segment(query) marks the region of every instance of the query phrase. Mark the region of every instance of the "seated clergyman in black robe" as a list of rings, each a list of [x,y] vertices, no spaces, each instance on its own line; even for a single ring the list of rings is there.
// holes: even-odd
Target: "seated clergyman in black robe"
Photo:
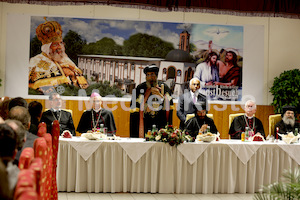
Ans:
[[[99,94],[94,92],[91,96],[91,100],[93,101],[93,108],[84,112],[82,115],[77,128],[77,131],[81,133],[85,133],[89,131],[91,131],[96,132],[98,128],[99,129],[101,128],[100,125],[103,124],[103,128],[107,128],[107,134],[115,134],[116,132],[116,127],[114,119],[112,112],[101,107],[102,103],[102,98]]]
[[[157,80],[158,73],[159,69],[156,65],[152,65],[144,68],[144,72],[146,76],[146,81],[138,85],[134,91],[131,102],[130,113],[130,137],[138,137],[143,138],[145,133],[149,130],[151,130],[154,124],[158,129],[163,128],[168,124],[171,125],[172,123],[172,119],[173,103],[171,95],[171,91],[167,85]]]
[[[51,105],[51,109],[47,110],[48,111],[43,112],[40,122],[45,122],[47,126],[47,132],[50,133],[51,133],[52,124],[54,120],[58,120],[60,127],[60,133],[61,133],[66,130],[70,131],[71,134],[75,136],[76,135],[72,117],[71,113],[61,109],[62,104],[62,100],[59,94],[57,93],[51,93],[49,97],[49,98]]]
[[[241,139],[241,134],[243,131],[244,133],[247,126],[249,129],[249,131],[253,131],[255,135],[256,134],[258,133],[265,137],[265,135],[263,125],[261,121],[253,115],[256,113],[256,103],[250,100],[245,103],[245,114],[234,118],[229,130],[229,134],[231,137],[231,139]]]
[[[296,120],[295,117],[296,107],[287,105],[289,106],[283,106],[282,120],[279,121],[275,126],[275,131],[274,129],[275,137],[276,138],[282,139],[281,138],[280,136],[277,136],[277,133],[286,135],[290,132],[294,133],[294,134],[299,134],[294,132],[296,132],[297,127],[299,132],[299,124]]]
[[[217,134],[218,132],[218,131],[214,123],[213,119],[207,117],[206,113],[206,109],[201,106],[197,106],[197,103],[195,106],[195,117],[192,118],[185,122],[185,131],[191,136],[195,138],[196,138],[199,133],[204,133],[208,132],[208,131],[214,134]],[[208,129],[209,126],[209,130]]]

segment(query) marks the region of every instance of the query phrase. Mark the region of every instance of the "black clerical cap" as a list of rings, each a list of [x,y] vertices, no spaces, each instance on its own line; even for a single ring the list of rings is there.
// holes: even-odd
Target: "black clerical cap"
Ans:
[[[293,111],[295,114],[296,110],[296,107],[291,105],[287,105],[282,107],[283,111],[282,116],[288,111]]]
[[[146,74],[148,73],[146,72],[155,72],[156,75],[158,75],[159,69],[156,65],[152,64],[154,65],[150,65],[144,68],[143,72]]]
[[[201,101],[202,102],[196,102],[194,105],[195,112],[197,113],[197,111],[206,110],[206,103]]]

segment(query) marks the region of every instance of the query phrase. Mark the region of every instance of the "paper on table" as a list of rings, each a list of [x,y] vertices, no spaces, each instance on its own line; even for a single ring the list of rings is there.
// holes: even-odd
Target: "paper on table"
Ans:
[[[196,143],[183,143],[178,146],[177,149],[188,161],[191,165],[195,162],[211,143],[201,143],[201,145]]]
[[[131,160],[135,163],[155,144],[156,143],[148,142],[139,143],[135,142],[119,142],[118,144],[120,145],[127,154]]]

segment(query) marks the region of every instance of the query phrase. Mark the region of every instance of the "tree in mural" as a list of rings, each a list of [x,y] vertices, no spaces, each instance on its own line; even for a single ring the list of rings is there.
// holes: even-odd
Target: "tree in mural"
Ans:
[[[77,32],[70,30],[69,30],[67,34],[65,36],[63,40],[64,41],[66,50],[65,51],[66,53],[73,62],[77,65],[78,65],[78,55],[83,53],[82,48],[83,50],[83,46],[87,43],[86,42],[85,40],[82,40],[82,38]]]
[[[123,54],[126,56],[135,56],[148,57],[165,58],[165,57],[170,51],[174,49],[173,44],[169,42],[167,42],[157,37],[146,34],[139,33],[133,35],[129,37],[129,39],[124,41],[123,50]]]
[[[36,35],[31,41],[30,44],[30,58],[35,56],[41,53],[41,49],[42,43],[40,40],[39,41]]]
[[[118,45],[114,40],[110,38],[105,37],[100,40],[94,43],[90,43],[84,46],[83,51],[84,54],[93,55],[122,55],[122,46]]]

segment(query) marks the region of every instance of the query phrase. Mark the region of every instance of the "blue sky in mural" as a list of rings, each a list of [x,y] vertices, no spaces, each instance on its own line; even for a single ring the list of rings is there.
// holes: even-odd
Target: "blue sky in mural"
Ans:
[[[179,39],[179,35],[184,29],[188,30],[191,35],[191,43],[195,44],[198,49],[207,49],[210,39],[213,43],[213,49],[232,49],[236,51],[241,55],[243,54],[243,26],[218,25],[206,24],[191,24],[177,23],[163,22],[141,21],[119,20],[96,19],[78,18],[54,17],[47,17],[47,21],[57,21],[62,25],[63,31],[63,37],[71,29],[79,34],[89,43],[98,41],[104,37],[108,37],[114,39],[117,44],[122,45],[124,41],[130,37],[130,35],[137,33],[144,33],[158,37],[173,44],[174,48],[178,48]],[[37,26],[45,21],[42,16],[31,16],[31,33],[30,38],[35,37],[35,30]]]

